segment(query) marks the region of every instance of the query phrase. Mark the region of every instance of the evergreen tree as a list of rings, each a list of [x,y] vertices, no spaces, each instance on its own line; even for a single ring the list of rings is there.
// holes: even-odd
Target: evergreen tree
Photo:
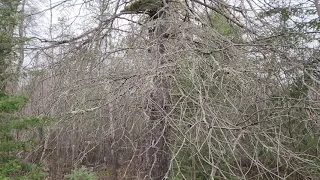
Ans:
[[[11,179],[43,179],[45,173],[41,170],[40,166],[25,162],[14,154],[17,152],[25,150],[34,143],[33,138],[25,140],[18,140],[14,135],[15,132],[23,130],[27,130],[37,126],[41,125],[49,120],[49,118],[43,117],[21,117],[16,113],[26,104],[27,100],[26,96],[16,95],[11,95],[5,92],[7,82],[9,79],[9,73],[7,73],[8,68],[11,65],[14,53],[14,47],[24,39],[15,37],[14,32],[19,22],[19,14],[18,7],[20,3],[20,0],[0,0],[0,179],[10,180]]]
[[[41,179],[46,175],[42,171],[39,166],[25,162],[24,162],[13,154],[13,153],[21,150],[25,150],[34,143],[32,138],[25,140],[17,140],[14,136],[14,132],[31,129],[32,128],[41,125],[49,120],[49,118],[43,117],[21,117],[15,114],[15,112],[19,111],[27,101],[27,98],[24,96],[10,95],[0,91],[0,157],[0,179]]]
[[[19,39],[14,37],[14,31],[19,21],[18,12],[18,6],[20,2],[20,0],[0,0],[0,90],[5,90],[8,78],[8,74],[6,72],[9,66],[12,59],[13,51],[13,47],[17,44]]]

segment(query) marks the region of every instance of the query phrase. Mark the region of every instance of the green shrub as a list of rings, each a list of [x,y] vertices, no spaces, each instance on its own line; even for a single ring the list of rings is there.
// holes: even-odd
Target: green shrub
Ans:
[[[0,91],[0,179],[8,180],[15,179],[34,179],[32,180],[43,179],[47,174],[42,170],[41,166],[34,164],[26,162],[15,156],[15,152],[16,152],[28,149],[33,143],[34,137],[24,140],[19,140],[13,135],[17,132],[21,130],[28,130],[35,127],[42,125],[50,119],[46,117],[30,117],[20,116],[16,114],[23,106],[27,102],[27,98],[23,96],[10,95]]]
[[[86,167],[82,166],[81,168],[77,168],[73,170],[72,170],[71,174],[65,175],[65,179],[66,178],[70,180],[96,180],[98,179],[96,175],[92,172],[89,171]]]

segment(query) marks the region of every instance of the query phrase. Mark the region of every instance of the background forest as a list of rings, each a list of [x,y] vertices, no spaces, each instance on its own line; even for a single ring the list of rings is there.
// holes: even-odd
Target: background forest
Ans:
[[[320,3],[315,0],[157,0],[0,0],[0,179],[10,179],[133,180],[213,180],[228,179],[232,180],[281,179],[319,179],[320,175],[320,38]]]

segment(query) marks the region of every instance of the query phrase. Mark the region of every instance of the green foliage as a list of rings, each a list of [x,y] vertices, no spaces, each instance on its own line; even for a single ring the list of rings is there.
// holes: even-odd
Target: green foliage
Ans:
[[[37,126],[39,126],[49,121],[51,118],[43,117],[20,117],[15,113],[20,110],[27,101],[27,98],[24,96],[19,96],[9,95],[3,92],[0,92],[0,145],[0,179],[42,179],[47,175],[41,169],[41,167],[34,164],[27,163],[16,157],[12,155],[15,151],[26,150],[31,146],[33,142],[33,138],[25,140],[17,140],[14,136],[14,132],[22,130],[27,130]]]
[[[231,37],[236,38],[234,37],[239,37],[240,29],[240,28],[233,24],[229,22],[228,21],[225,17],[217,13],[212,13],[210,17],[211,23],[215,30],[217,30],[220,34],[224,36]]]
[[[0,179],[5,180],[23,180],[28,179],[37,180],[41,180],[45,178],[48,174],[44,172],[43,171],[41,167],[34,164],[24,162],[19,159],[15,158],[12,158],[5,161],[3,159],[0,164]]]
[[[89,171],[86,167],[82,166],[81,168],[77,168],[73,170],[72,170],[71,174],[65,175],[65,179],[66,178],[70,180],[96,180],[98,179],[96,175],[92,172]]]
[[[20,96],[6,95],[6,94],[2,92],[0,95],[0,111],[3,112],[9,113],[14,112],[18,110],[27,102],[27,98],[24,96]]]
[[[18,8],[19,4],[20,4],[20,0],[0,0],[0,90],[4,90],[6,85],[6,79],[7,81],[9,75],[6,72],[6,71],[12,60],[13,50],[14,46],[21,42],[22,42],[26,39],[24,38],[18,38],[14,37],[14,31],[18,24],[20,20]]]
[[[18,5],[19,7],[20,1],[21,0],[0,0],[0,5],[1,3],[0,10],[0,30],[3,30],[7,32],[12,32],[12,31],[16,26],[19,20]]]
[[[15,137],[15,133],[16,133],[22,130],[29,130],[34,127],[41,126],[50,120],[50,118],[44,117],[29,117],[19,116],[17,112],[27,103],[27,97],[20,95],[11,95],[4,92],[9,75],[6,71],[9,65],[11,64],[14,46],[29,39],[27,38],[18,38],[14,37],[14,31],[20,20],[18,8],[20,4],[20,0],[0,0],[0,75],[0,179],[7,180],[20,180],[31,179],[38,180],[43,179],[47,174],[43,172],[41,166],[26,162],[14,155],[16,152],[26,150],[33,145],[34,137],[28,138],[30,139],[20,140]]]
[[[310,110],[316,116],[319,106],[315,104],[309,105],[315,107],[312,110],[307,108],[305,103],[309,90],[306,83],[310,86],[312,85],[310,78],[305,75],[297,77],[288,84],[282,84],[282,86],[275,87],[277,94],[266,100],[266,107],[259,114],[259,116],[255,116],[255,111],[253,107],[248,106],[245,113],[250,114],[252,128],[259,127],[260,133],[252,137],[248,136],[238,140],[240,145],[244,147],[246,153],[250,153],[250,157],[254,157],[256,162],[258,162],[267,169],[276,169],[278,166],[280,174],[290,174],[289,179],[298,179],[302,176],[319,177],[318,167],[320,163],[318,151],[320,147],[320,139],[317,126],[315,127],[308,114]],[[219,108],[220,105],[227,107],[231,105],[224,102],[221,92],[231,95],[236,94],[237,88],[236,83],[232,81],[232,74],[214,68],[214,64],[207,61],[200,62],[193,66],[184,61],[176,73],[176,79],[177,83],[173,86],[172,93],[174,94],[173,102],[179,102],[182,111],[177,110],[179,121],[183,121],[178,129],[185,129],[183,137],[189,137],[189,142],[201,143],[206,140],[207,136],[201,136],[201,131],[191,132],[201,126],[194,121],[195,117],[199,112],[199,106],[196,101],[199,94],[204,96],[207,101],[214,99],[211,108]],[[203,147],[207,145],[205,142],[201,148],[193,149],[191,143],[182,147],[175,157],[176,164],[173,168],[174,179],[194,179],[196,178],[209,179],[208,175],[213,167],[206,167],[210,158],[209,153],[214,161],[224,160],[217,164],[218,169],[215,175],[215,179],[240,179],[237,177],[242,175],[239,169],[244,170],[249,173],[245,177],[256,179],[268,179],[270,177],[267,171],[264,175],[261,171],[260,167],[253,162],[241,149],[236,147],[233,152],[230,152],[228,147],[222,143],[214,143],[214,139],[222,139],[224,138],[220,133],[224,130],[218,131],[212,130],[214,135],[212,141],[211,150]],[[299,165],[304,169],[302,175],[295,171],[295,165]],[[288,151],[298,157],[297,158],[285,159],[288,155]],[[313,71],[310,70],[309,74],[318,72],[316,68],[310,65],[309,69],[316,69]],[[232,88],[228,88],[224,89],[224,86],[232,83]],[[277,146],[281,146],[281,151],[277,152]],[[205,124],[200,129],[205,131]],[[288,162],[294,165],[287,167]],[[259,118],[265,120],[259,122]],[[194,135],[197,139],[191,139]],[[221,153],[219,149],[226,152]],[[253,113],[250,112],[251,107]],[[314,76],[318,77],[316,73]]]
[[[310,42],[316,39],[317,34],[309,34],[305,32],[320,31],[320,23],[318,20],[316,11],[313,7],[311,8],[304,7],[303,4],[293,6],[289,4],[282,4],[277,7],[273,7],[269,9],[265,9],[265,10],[259,13],[258,17],[263,19],[270,18],[277,19],[274,24],[278,26],[278,32],[279,32],[286,36],[285,39],[287,42],[290,38],[304,40],[307,42]],[[303,41],[296,41],[301,43]]]
[[[174,175],[174,180],[178,180],[186,178],[187,179],[192,179],[196,178],[196,180],[205,180],[209,179],[209,177],[205,172],[210,170],[210,168],[208,164],[204,161],[199,158],[198,159],[198,155],[194,154],[195,150],[189,147],[185,147],[181,149],[177,155],[176,160],[177,158],[177,164],[175,164],[173,172],[179,172],[181,173],[176,175]],[[205,156],[208,153],[208,149],[203,149],[200,153]],[[184,178],[180,175],[181,174],[183,174]]]
[[[13,39],[9,34],[5,32],[0,30],[0,53],[5,56],[6,56],[11,53],[12,49],[14,45],[13,43]],[[0,58],[2,59],[5,57]]]
[[[266,11],[264,11],[258,15],[258,17],[263,18],[276,15],[280,15],[279,16],[282,21],[286,21],[289,20],[290,16],[297,14],[302,12],[300,8],[284,7],[280,7],[276,8],[270,9]]]

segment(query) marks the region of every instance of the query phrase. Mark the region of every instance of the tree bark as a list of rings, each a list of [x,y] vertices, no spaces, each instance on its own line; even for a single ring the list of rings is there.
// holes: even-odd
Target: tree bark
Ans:
[[[25,20],[24,16],[25,10],[26,0],[23,0],[21,3],[21,12],[22,16],[19,25],[19,37],[22,38],[24,37],[25,33]],[[24,44],[23,42],[19,44],[19,57],[16,71],[18,78],[19,78],[23,64],[25,54],[24,53]]]
[[[167,72],[162,70],[161,72],[157,72],[157,75],[153,78],[154,89],[149,98],[151,102],[149,105],[149,118],[148,131],[146,139],[147,140],[145,154],[146,152],[146,157],[142,163],[146,166],[146,173],[145,178],[156,180],[160,180],[164,179],[167,174],[169,170],[170,162],[170,156],[169,149],[167,144],[168,140],[168,133],[169,129],[167,123],[168,115],[171,107],[171,100],[170,96],[171,82],[170,78],[167,76]],[[167,39],[164,35],[167,30],[166,24],[161,21],[166,17],[166,11],[159,12],[159,17],[161,23],[156,26],[158,27],[154,27],[149,30],[150,40],[158,43],[157,48],[150,51],[149,52],[156,55],[157,63],[157,67],[165,65],[168,61],[164,58],[165,48],[163,42]]]

